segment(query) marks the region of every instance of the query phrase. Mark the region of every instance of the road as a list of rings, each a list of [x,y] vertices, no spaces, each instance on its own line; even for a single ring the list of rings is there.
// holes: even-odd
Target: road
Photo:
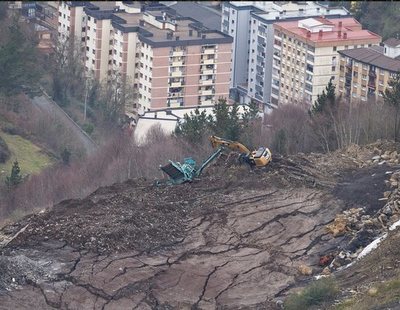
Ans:
[[[45,95],[35,97],[31,99],[32,103],[42,111],[48,113],[56,115],[59,120],[62,121],[65,126],[75,135],[77,140],[81,142],[81,144],[84,148],[87,154],[89,154],[95,151],[98,145],[80,128],[78,124],[71,119],[66,112],[47,96]]]

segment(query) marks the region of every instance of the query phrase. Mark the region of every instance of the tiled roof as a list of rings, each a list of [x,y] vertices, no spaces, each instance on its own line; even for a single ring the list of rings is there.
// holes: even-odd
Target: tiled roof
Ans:
[[[338,53],[363,63],[372,65],[389,71],[394,72],[400,71],[400,60],[394,59],[387,56],[374,49],[370,48],[359,48],[355,49],[351,49],[338,51]]]
[[[395,38],[391,38],[387,39],[385,42],[384,40],[384,44],[388,45],[392,47],[396,47],[396,46],[400,45],[400,40]]]

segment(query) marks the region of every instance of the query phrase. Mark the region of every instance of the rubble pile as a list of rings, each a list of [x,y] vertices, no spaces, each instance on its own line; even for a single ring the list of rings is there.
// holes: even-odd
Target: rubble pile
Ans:
[[[325,268],[322,272],[323,276],[329,274],[333,271],[354,261],[368,244],[388,230],[390,226],[400,220],[400,170],[395,171],[389,171],[385,173],[390,176],[389,180],[384,181],[390,190],[384,192],[383,197],[378,200],[385,201],[385,205],[374,214],[366,214],[365,208],[353,208],[345,211],[341,214],[338,214],[332,224],[326,226],[326,231],[336,237],[347,235],[348,244],[344,246],[342,250],[335,253],[320,257],[320,266]],[[397,152],[392,152],[387,157],[384,152],[383,156],[372,160],[380,164],[379,160],[388,161],[392,164],[396,164],[398,160],[398,156]],[[333,259],[329,260],[325,257],[331,256]]]

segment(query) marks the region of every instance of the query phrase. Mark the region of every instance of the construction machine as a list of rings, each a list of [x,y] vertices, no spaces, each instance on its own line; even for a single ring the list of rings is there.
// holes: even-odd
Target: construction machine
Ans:
[[[222,151],[222,147],[220,147],[212,154],[198,167],[196,166],[196,162],[193,158],[189,157],[184,159],[184,163],[183,164],[169,160],[169,164],[162,166],[160,164],[160,169],[171,178],[165,184],[175,185],[193,181],[193,179],[200,176],[203,171],[213,160],[217,158]],[[162,183],[159,181],[157,181],[156,185],[160,185]]]
[[[247,163],[252,167],[256,166],[257,167],[263,167],[269,164],[272,159],[272,155],[269,149],[265,147],[261,147],[256,150],[251,151],[245,146],[237,141],[233,141],[222,138],[215,136],[211,136],[210,139],[213,148],[219,147],[218,148],[224,147],[229,149],[240,153],[240,157],[239,158],[240,162]]]

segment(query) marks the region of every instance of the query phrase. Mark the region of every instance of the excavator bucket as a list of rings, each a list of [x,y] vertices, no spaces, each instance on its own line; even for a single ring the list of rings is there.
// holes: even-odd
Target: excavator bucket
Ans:
[[[185,176],[183,172],[175,165],[171,162],[170,163],[164,166],[161,166],[160,169],[168,175],[173,181],[177,181],[182,180]]]

